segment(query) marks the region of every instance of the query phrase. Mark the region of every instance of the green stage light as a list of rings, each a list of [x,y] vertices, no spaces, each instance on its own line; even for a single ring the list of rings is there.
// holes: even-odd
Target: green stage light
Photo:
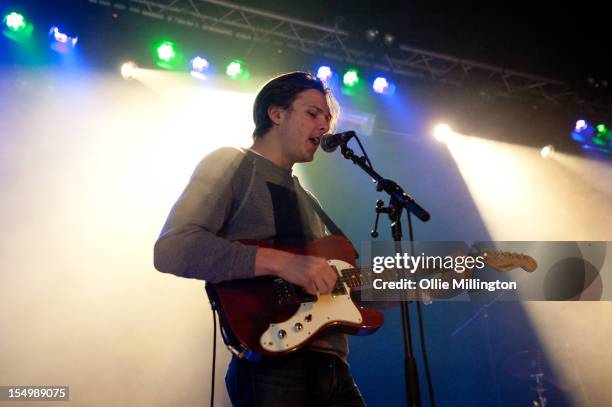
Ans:
[[[176,55],[176,51],[174,43],[168,41],[164,41],[157,47],[156,52],[157,56],[160,61],[166,62],[170,62],[175,59]]]
[[[23,15],[15,12],[12,12],[4,17],[4,22],[7,28],[14,32],[18,32],[23,30],[27,27],[27,23]]]
[[[167,40],[162,39],[162,40],[155,42],[152,47],[153,54],[157,66],[163,69],[177,71],[184,70],[185,68],[183,51],[177,43]]]
[[[13,11],[3,17],[2,34],[6,37],[15,41],[24,43],[28,42],[34,27],[22,14]]]
[[[600,137],[608,137],[610,136],[608,127],[605,124],[601,123],[597,125],[596,126],[597,136]]]
[[[345,86],[349,87],[353,87],[358,84],[359,80],[359,76],[357,70],[353,69],[350,69],[344,74],[343,78],[343,82]]]
[[[226,74],[230,77],[234,79],[242,75],[244,71],[244,69],[241,62],[237,60],[235,60],[229,63],[226,69]]]

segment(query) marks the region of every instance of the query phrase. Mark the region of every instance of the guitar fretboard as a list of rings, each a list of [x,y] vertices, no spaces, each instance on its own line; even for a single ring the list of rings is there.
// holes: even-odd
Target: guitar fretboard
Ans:
[[[363,269],[357,268],[351,268],[342,270],[342,275],[337,277],[336,286],[338,288],[342,287],[342,283],[346,283],[350,288],[360,288],[363,284],[362,277],[367,271]],[[337,274],[339,272],[336,270]]]

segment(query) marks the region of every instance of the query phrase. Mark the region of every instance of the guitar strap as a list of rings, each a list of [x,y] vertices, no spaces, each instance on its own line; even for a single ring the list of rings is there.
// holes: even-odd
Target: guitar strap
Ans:
[[[359,254],[350,240],[344,233],[333,221],[324,211],[318,202],[311,193],[305,190],[309,202],[317,214],[331,233],[332,235],[336,235],[344,237],[348,241],[350,242],[353,249],[355,253],[355,257],[359,259]]]

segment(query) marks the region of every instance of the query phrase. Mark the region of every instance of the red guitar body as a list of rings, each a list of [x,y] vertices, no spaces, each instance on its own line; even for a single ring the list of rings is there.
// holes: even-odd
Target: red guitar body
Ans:
[[[268,277],[257,277],[252,279],[236,280],[215,284],[207,284],[206,289],[213,307],[219,314],[223,337],[230,350],[240,357],[257,360],[264,356],[273,356],[287,354],[305,346],[321,335],[333,331],[356,335],[367,335],[376,331],[384,323],[384,317],[380,312],[362,307],[353,302],[348,285],[339,281],[333,294],[314,296],[310,296],[298,288],[278,278]],[[314,241],[305,247],[298,249],[282,249],[297,254],[304,254],[326,258],[338,271],[341,277],[342,269],[355,267],[355,252],[350,242],[340,236],[329,236]],[[248,244],[264,245],[254,242],[244,242]]]

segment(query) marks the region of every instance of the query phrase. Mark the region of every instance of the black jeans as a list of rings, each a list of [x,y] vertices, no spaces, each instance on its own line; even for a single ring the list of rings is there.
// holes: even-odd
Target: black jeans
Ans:
[[[228,392],[234,407],[261,407],[288,406],[295,407],[328,406],[332,407],[347,406],[365,406],[363,399],[352,377],[347,365],[336,356],[306,349],[298,351],[291,355],[265,359],[258,363],[232,358],[225,379]]]

